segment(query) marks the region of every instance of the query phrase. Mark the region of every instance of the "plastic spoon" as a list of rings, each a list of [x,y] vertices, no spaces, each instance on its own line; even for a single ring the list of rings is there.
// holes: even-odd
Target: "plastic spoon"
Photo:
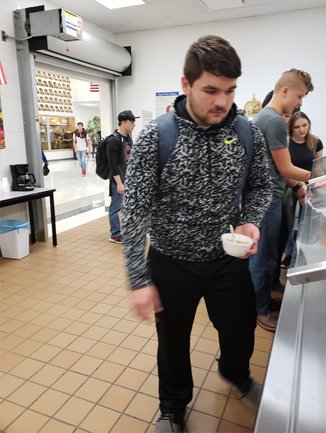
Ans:
[[[232,241],[235,242],[235,240],[234,229],[232,225],[230,224],[229,226],[232,237]]]

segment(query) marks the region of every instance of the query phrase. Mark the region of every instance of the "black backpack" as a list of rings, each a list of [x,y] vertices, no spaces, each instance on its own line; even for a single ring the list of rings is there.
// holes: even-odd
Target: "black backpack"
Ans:
[[[97,147],[96,158],[96,174],[103,179],[106,180],[110,178],[110,168],[108,156],[108,151],[107,147],[108,139],[113,136],[120,141],[120,137],[118,132],[113,132],[115,133],[111,134],[100,141]]]

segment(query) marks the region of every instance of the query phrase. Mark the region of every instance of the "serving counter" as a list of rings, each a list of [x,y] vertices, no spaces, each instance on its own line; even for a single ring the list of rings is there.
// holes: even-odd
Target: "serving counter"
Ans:
[[[326,433],[326,427],[326,175],[326,157],[318,159],[314,167],[315,177],[309,183],[307,196],[300,225],[296,244],[297,254],[294,268],[288,270],[288,277],[276,332],[265,381],[261,404],[258,413],[254,433]],[[317,171],[318,167],[325,167],[324,171]]]

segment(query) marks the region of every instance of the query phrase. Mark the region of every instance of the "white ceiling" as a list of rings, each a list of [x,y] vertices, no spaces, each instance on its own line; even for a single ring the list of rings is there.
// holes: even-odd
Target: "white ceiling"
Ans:
[[[96,24],[110,31],[115,34],[152,29],[172,27],[183,25],[194,24],[245,17],[249,17],[288,11],[292,11],[326,6],[326,0],[144,0],[146,4],[139,6],[110,10],[93,0],[81,0],[77,2],[74,0],[53,0],[58,6],[67,9]]]

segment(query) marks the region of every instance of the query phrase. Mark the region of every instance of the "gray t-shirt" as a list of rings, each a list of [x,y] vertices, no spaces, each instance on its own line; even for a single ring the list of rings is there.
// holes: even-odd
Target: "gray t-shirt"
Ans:
[[[257,125],[263,134],[267,144],[267,151],[268,161],[271,169],[272,181],[272,191],[274,197],[281,197],[284,195],[285,181],[279,172],[272,157],[270,150],[275,149],[288,148],[288,141],[287,126],[285,120],[274,108],[269,107],[265,107],[253,118],[253,123]]]

